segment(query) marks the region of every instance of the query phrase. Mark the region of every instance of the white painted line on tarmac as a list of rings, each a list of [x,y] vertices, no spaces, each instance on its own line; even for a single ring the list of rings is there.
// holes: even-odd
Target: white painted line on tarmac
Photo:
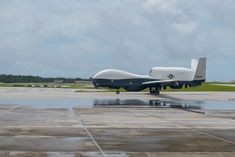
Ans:
[[[71,113],[73,117],[80,121],[82,125],[82,127],[84,130],[88,135],[96,146],[102,155],[103,157],[107,157],[105,153],[104,153],[102,149],[97,142],[93,136],[89,131],[85,125],[84,121],[83,121],[81,116],[77,113],[76,113],[72,107],[70,107],[68,108],[70,113]]]
[[[148,156],[146,157],[150,157],[152,156],[148,153],[144,153]]]
[[[191,126],[185,125],[183,125],[175,121],[172,121],[179,126],[184,127],[189,130],[193,131],[197,133],[203,134],[217,139],[220,140],[225,141],[223,142],[227,142],[231,144],[235,145],[235,142],[222,138],[214,135],[213,134],[198,130],[198,129]]]
[[[19,107],[19,105],[14,105],[16,106],[13,106],[9,109],[5,111],[0,113],[0,116],[2,116],[6,114]]]
[[[196,129],[192,129],[192,131],[200,133],[208,136],[213,137],[219,140],[221,140],[225,142],[227,142],[231,144],[235,145],[235,142],[222,138],[217,136],[210,133],[204,132],[206,131],[201,131]]]

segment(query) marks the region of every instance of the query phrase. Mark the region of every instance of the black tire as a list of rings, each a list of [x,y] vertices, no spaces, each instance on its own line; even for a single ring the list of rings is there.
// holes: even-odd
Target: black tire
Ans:
[[[160,94],[160,90],[159,89],[155,89],[154,93],[155,95],[159,95]]]
[[[150,94],[157,95],[161,94],[160,93],[160,89],[156,88],[150,88]]]
[[[116,94],[120,94],[120,91],[118,90],[117,89]]]

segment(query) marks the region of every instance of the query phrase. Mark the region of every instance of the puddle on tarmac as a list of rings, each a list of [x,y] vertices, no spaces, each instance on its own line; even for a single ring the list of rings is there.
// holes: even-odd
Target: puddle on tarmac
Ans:
[[[11,105],[13,104],[23,106],[28,106],[38,108],[66,108],[70,107],[77,108],[85,108],[112,107],[165,107],[190,109],[209,110],[235,110],[235,102],[231,101],[194,101],[172,100],[162,100],[150,99],[152,100],[144,99],[104,99],[82,98],[60,98],[62,97],[54,98],[50,98],[44,97],[46,98],[4,98],[0,99],[0,104],[4,105],[8,104]]]

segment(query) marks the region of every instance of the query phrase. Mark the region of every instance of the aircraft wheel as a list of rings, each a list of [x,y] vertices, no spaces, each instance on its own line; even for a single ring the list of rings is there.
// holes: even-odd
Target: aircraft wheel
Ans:
[[[116,94],[120,94],[120,91],[118,90],[117,89]]]
[[[154,93],[155,95],[159,95],[160,94],[160,90],[159,89],[155,89]]]
[[[160,93],[160,89],[158,88],[150,88],[150,94],[159,95]]]
[[[150,90],[150,94],[154,94],[155,93],[153,88],[148,89]]]

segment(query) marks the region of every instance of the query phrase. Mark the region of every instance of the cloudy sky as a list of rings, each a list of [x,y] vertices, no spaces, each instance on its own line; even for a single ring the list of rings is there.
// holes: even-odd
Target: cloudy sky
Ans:
[[[15,74],[49,76],[78,77],[86,78],[91,76],[98,71],[107,68],[116,68],[142,74],[148,74],[149,69],[154,66],[182,66],[189,67],[191,58],[197,58],[203,56],[208,57],[208,62],[207,77],[209,81],[217,80],[224,81],[235,80],[235,74],[235,4],[235,0],[0,0],[0,74]]]

